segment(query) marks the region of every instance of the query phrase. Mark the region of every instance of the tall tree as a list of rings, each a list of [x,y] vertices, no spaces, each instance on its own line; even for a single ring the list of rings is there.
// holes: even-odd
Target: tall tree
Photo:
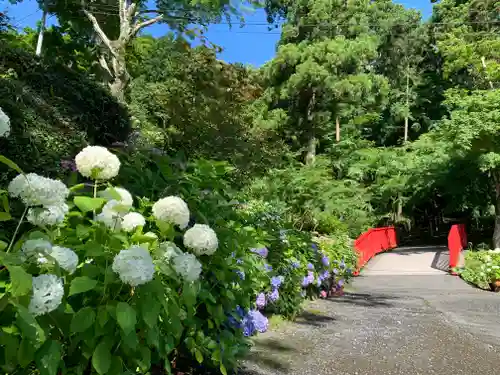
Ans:
[[[228,19],[233,14],[239,14],[241,10],[240,4],[225,0],[210,0],[202,2],[178,1],[173,0],[148,2],[137,0],[107,0],[99,3],[87,0],[56,0],[47,5],[48,13],[56,14],[61,24],[70,23],[74,29],[83,34],[91,37],[99,48],[98,60],[112,94],[120,100],[124,100],[125,91],[130,81],[130,75],[126,62],[126,49],[143,29],[157,23],[165,24],[169,29],[185,33],[191,25],[203,25],[220,20],[223,16]]]

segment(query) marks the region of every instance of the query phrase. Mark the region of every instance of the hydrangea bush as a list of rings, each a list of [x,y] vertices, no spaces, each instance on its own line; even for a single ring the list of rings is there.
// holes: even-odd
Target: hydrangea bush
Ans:
[[[199,363],[225,374],[237,365],[237,361],[249,347],[248,335],[267,330],[267,318],[258,311],[255,304],[256,291],[263,289],[269,279],[260,256],[250,251],[255,245],[255,234],[235,222],[221,223],[216,228],[203,223],[189,223],[194,215],[180,196],[167,196],[153,202],[145,198],[134,198],[125,188],[112,186],[111,181],[119,172],[120,160],[105,148],[89,145],[75,157],[77,171],[89,180],[68,188],[61,182],[31,173],[21,173],[9,183],[8,192],[11,199],[23,201],[25,209],[9,242],[0,242],[0,289],[1,335],[0,366],[5,373],[36,370],[42,375],[95,373],[102,374],[142,373],[159,370],[169,373]],[[21,172],[15,164],[8,160],[9,165]]]

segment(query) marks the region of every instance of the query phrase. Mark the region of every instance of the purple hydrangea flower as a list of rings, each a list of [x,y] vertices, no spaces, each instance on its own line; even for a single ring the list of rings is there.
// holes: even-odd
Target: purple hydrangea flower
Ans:
[[[327,270],[323,272],[319,275],[319,277],[322,281],[328,279],[330,276],[330,272]]]
[[[250,313],[249,314],[245,316],[242,320],[241,325],[243,329],[243,335],[246,337],[252,336],[255,332],[256,330],[255,325],[251,316]]]
[[[314,265],[311,263],[309,263],[308,262],[307,267],[309,270],[313,270],[314,269]]]
[[[323,265],[326,267],[328,267],[330,265],[330,261],[328,256],[324,255],[323,255],[321,260]]]
[[[306,287],[314,282],[314,276],[313,272],[309,271],[307,277],[306,275],[303,279],[302,286],[305,287]]]
[[[310,284],[309,280],[307,276],[304,276],[302,283],[302,287],[306,287]]]
[[[244,271],[238,270],[235,271],[238,276],[241,280],[245,280],[245,275]]]
[[[312,249],[316,252],[318,251],[318,247],[317,244],[313,243],[311,245]]]
[[[338,281],[337,284],[338,287],[342,287],[344,284],[344,280],[342,279]]]
[[[339,270],[335,268],[332,270],[333,274],[337,275],[339,271],[337,271]]]
[[[274,289],[269,295],[268,293],[268,300],[271,302],[276,302],[279,298],[279,293],[278,289]]]
[[[235,310],[238,315],[242,318],[246,315],[246,313],[244,309],[238,305],[237,305]]]
[[[264,269],[269,272],[273,270],[272,266],[266,263],[264,265]]]
[[[261,292],[262,293],[259,293],[256,299],[256,304],[257,308],[261,309],[265,307],[266,305],[266,298],[265,294]]]
[[[243,260],[241,259],[237,259],[236,262],[238,264],[242,264],[243,262]]]
[[[261,247],[263,248],[255,248],[251,249],[252,252],[257,254],[264,258],[266,258],[268,255],[268,249],[265,247]]]
[[[344,260],[342,260],[340,264],[340,268],[343,269],[344,269],[346,265],[345,264]]]
[[[273,289],[278,289],[281,285],[284,280],[284,277],[282,276],[275,276],[271,278],[271,285]]]
[[[296,269],[300,267],[300,263],[296,261],[293,261],[291,264],[292,268]]]
[[[258,332],[263,333],[267,331],[268,327],[268,318],[263,315],[260,311],[256,310],[252,310],[249,312],[249,316],[250,316],[252,321],[255,328]]]

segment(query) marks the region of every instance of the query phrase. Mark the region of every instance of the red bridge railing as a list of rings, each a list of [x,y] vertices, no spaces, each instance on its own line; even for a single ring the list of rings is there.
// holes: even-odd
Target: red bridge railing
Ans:
[[[356,252],[358,253],[358,261],[357,268],[354,274],[358,275],[360,270],[364,267],[367,262],[376,255],[387,250],[397,247],[396,232],[394,227],[384,227],[380,228],[372,228],[360,235],[354,244]]]
[[[457,266],[460,258],[460,254],[462,250],[466,248],[467,244],[467,236],[465,226],[465,224],[456,224],[451,226],[448,236],[449,262],[449,269],[452,274],[457,274],[451,270]]]

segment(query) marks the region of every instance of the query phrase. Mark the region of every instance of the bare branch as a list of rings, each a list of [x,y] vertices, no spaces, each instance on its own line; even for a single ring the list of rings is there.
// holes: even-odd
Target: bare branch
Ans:
[[[125,16],[125,12],[126,4],[125,0],[118,0],[118,8],[120,23],[121,24],[123,23]]]
[[[162,20],[164,18],[163,14],[158,16],[140,23],[136,23],[133,28],[131,33],[131,37],[135,36],[142,28],[149,26]]]
[[[113,48],[109,39],[105,33],[100,26],[95,16],[85,8],[85,2],[82,0],[81,5],[82,3],[82,9],[84,13],[90,21],[92,23],[94,30],[102,41],[110,51],[111,53],[115,53],[114,48]]]

